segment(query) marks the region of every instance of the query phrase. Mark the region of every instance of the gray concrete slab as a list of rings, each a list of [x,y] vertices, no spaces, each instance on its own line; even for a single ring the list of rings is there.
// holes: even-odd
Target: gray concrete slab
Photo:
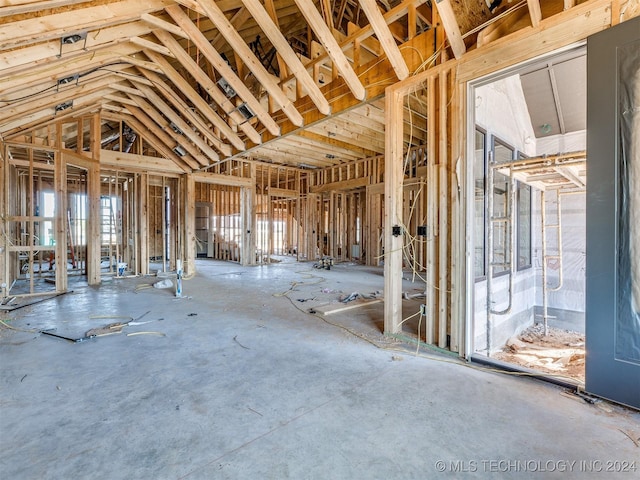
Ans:
[[[640,467],[640,449],[628,436],[640,438],[640,414],[606,403],[591,405],[565,394],[562,388],[532,379],[515,377],[461,365],[447,357],[423,358],[380,336],[381,304],[327,319],[362,336],[365,340],[305,312],[308,303],[296,301],[310,294],[331,303],[339,293],[323,293],[321,289],[368,292],[383,289],[381,270],[340,264],[330,271],[310,269],[308,264],[287,263],[245,268],[232,264],[198,260],[198,277],[184,282],[184,298],[176,299],[172,291],[143,288],[158,279],[151,277],[115,280],[98,288],[86,287],[48,301],[2,315],[10,326],[22,329],[56,328],[59,333],[72,336],[120,319],[92,318],[119,314],[151,323],[126,327],[122,333],[74,344],[35,333],[0,329],[0,477],[10,479],[363,479],[486,478],[493,475],[521,478],[583,478],[629,478],[637,478]],[[126,334],[143,331],[164,333],[130,336]]]

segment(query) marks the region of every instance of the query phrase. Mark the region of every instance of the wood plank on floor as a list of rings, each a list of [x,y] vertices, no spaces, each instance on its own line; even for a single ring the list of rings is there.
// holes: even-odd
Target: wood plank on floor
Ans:
[[[378,298],[374,299],[357,299],[346,304],[342,303],[335,303],[314,307],[313,310],[317,313],[319,313],[325,316],[346,311],[364,306],[370,305],[383,302],[385,300],[382,298]]]

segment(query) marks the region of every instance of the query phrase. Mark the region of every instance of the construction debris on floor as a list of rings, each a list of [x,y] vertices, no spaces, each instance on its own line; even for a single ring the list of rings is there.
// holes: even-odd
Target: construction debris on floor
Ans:
[[[494,358],[502,361],[553,374],[561,374],[583,383],[585,378],[584,374],[585,368],[585,337],[582,333],[550,327],[548,335],[544,336],[544,327],[540,324],[536,324],[508,340],[502,352],[497,353]]]

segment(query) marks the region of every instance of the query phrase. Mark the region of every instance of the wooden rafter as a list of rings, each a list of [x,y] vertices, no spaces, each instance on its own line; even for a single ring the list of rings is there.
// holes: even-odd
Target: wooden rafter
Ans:
[[[183,117],[190,122],[205,139],[226,157],[231,155],[231,146],[223,142],[221,139],[214,135],[213,131],[207,126],[199,115],[195,113],[169,85],[158,75],[152,72],[143,71],[146,78],[152,81],[155,86],[165,99],[167,99],[181,115]]]
[[[21,101],[13,102],[4,107],[0,108],[0,124],[9,119],[31,114],[40,110],[54,107],[59,104],[73,100],[75,97],[88,94],[112,85],[119,82],[119,79],[114,82],[113,75],[109,73],[95,77],[79,85],[74,85],[51,94],[44,92],[38,95],[25,99]]]
[[[0,48],[15,47],[76,34],[90,30],[102,28],[138,20],[141,14],[160,10],[174,2],[170,0],[139,0],[135,2],[124,1],[78,9],[49,15],[45,23],[38,17],[19,21],[0,26]]]
[[[327,25],[311,0],[295,0],[302,14],[311,28],[316,34],[324,47],[335,66],[342,76],[354,96],[359,100],[363,100],[366,96],[366,91],[362,83],[349,63],[343,51]]]
[[[163,30],[156,30],[154,33],[164,45],[170,49],[177,59],[210,96],[214,101],[239,127],[248,137],[253,142],[257,144],[261,143],[261,139],[259,134],[255,130],[237,110],[235,105],[224,95],[213,81],[169,33]],[[170,71],[165,65],[165,70]]]
[[[158,158],[152,160],[146,157],[144,162],[140,162],[141,158],[135,158],[136,162],[134,163],[127,161],[127,157],[106,157],[104,164],[113,167],[125,168],[134,170],[139,169],[143,170],[146,166],[152,171],[158,170],[172,173],[191,172],[192,170],[186,162],[185,162],[177,155],[151,130],[146,127],[141,120],[130,113],[112,113],[103,111],[100,118],[105,121],[116,122],[124,122],[130,127],[148,143],[168,160]],[[131,110],[139,111],[135,108]],[[165,164],[168,161],[170,165]]]
[[[174,85],[198,110],[204,117],[212,123],[214,127],[219,129],[224,136],[239,150],[244,150],[245,145],[242,140],[229,126],[193,88],[162,56],[155,53],[146,51],[147,56],[162,68],[164,74]]]
[[[222,57],[218,53],[200,31],[179,6],[167,7],[167,11],[178,25],[189,34],[192,40],[212,65],[246,103],[269,131],[275,135],[279,134],[279,127],[260,103]]]
[[[117,64],[127,58],[128,54],[139,51],[139,47],[128,44],[118,46],[114,51],[102,50],[85,54],[70,60],[58,61],[54,63],[33,67],[29,70],[23,71],[18,74],[9,73],[0,78],[0,89],[1,95],[0,100],[6,101],[9,97],[22,97],[31,93],[30,88],[34,88],[34,92],[50,86],[55,86],[57,80],[76,74],[85,76],[93,70],[107,67],[111,70],[118,71],[128,66]],[[15,91],[18,94],[12,95]]]
[[[379,9],[375,0],[359,0],[362,9],[369,20],[371,26],[396,73],[397,76],[401,81],[409,76],[409,71],[405,61]]]
[[[138,118],[160,138],[164,139],[166,145],[173,149],[179,145],[184,148],[189,155],[180,157],[193,169],[209,164],[210,160],[201,153],[198,150],[187,138],[178,134],[171,128],[169,122],[153,106],[148,103],[146,99],[136,95],[130,95],[130,98],[136,102],[139,108],[137,110],[133,107],[127,107],[135,117]],[[161,135],[159,131],[163,131],[165,135]],[[147,116],[152,122],[146,121]]]
[[[122,119],[128,123],[135,129],[137,128],[139,133],[153,141],[155,137],[159,140],[154,143],[154,147],[179,166],[187,171],[195,168],[199,168],[199,164],[194,159],[189,156],[181,157],[174,153],[172,149],[177,144],[176,140],[158,126],[147,114],[144,110],[138,107],[130,107],[131,115],[125,116],[119,115],[115,118]],[[149,132],[144,132],[143,127]],[[103,117],[107,118],[103,113]]]
[[[207,163],[218,161],[220,157],[203,139],[198,133],[192,129],[190,125],[175,111],[151,88],[142,84],[137,84],[137,87],[153,105],[157,109],[176,126],[181,131],[183,135],[199,148],[209,160]]]
[[[242,56],[245,64],[263,86],[277,105],[287,116],[293,123],[299,126],[303,125],[303,118],[293,104],[286,96],[272,76],[266,70],[255,56],[244,40],[237,31],[226,18],[223,13],[213,0],[200,0],[199,3],[206,13],[209,18],[216,26],[220,32],[231,46]]]
[[[146,14],[141,15],[141,20],[154,28],[152,29],[157,29],[157,28],[165,30],[173,34],[188,40],[189,38],[188,34],[185,32],[178,26],[172,23],[166,21],[154,15],[149,14],[145,13]]]
[[[13,2],[4,2],[9,4],[8,5],[0,7],[0,17],[4,17],[23,14],[33,12],[44,9],[50,9],[73,5],[86,2],[86,0],[43,0],[41,1],[36,1],[25,3],[19,2],[14,5],[10,4]]]
[[[330,105],[291,47],[267,12],[258,0],[243,0],[244,5],[251,13],[253,17],[258,23],[298,81],[303,85],[309,96],[320,112],[326,115],[330,113]]]
[[[108,89],[97,90],[82,96],[78,96],[74,98],[74,102],[72,107],[66,111],[56,113],[53,107],[40,109],[28,115],[13,117],[6,123],[0,126],[0,132],[2,132],[3,136],[10,137],[22,131],[35,129],[49,122],[58,119],[76,115],[79,110],[84,110],[99,109],[99,102],[103,95],[110,93],[114,90]]]
[[[459,59],[466,52],[466,47],[459,28],[450,0],[436,0],[436,6],[442,22],[455,58]]]
[[[275,7],[274,0],[264,0],[264,8],[268,13],[269,17],[272,21],[276,28],[276,32],[282,32],[278,17],[278,14]],[[280,79],[285,79],[288,75],[288,68],[287,64],[278,51],[277,53],[277,57],[279,68],[279,73]],[[261,4],[255,0],[250,0],[254,5],[261,6]],[[260,24],[259,20],[253,15],[255,20]],[[246,7],[246,2],[242,1],[244,2]]]
[[[151,50],[166,56],[173,57],[173,54],[169,50],[169,49],[155,42],[136,36],[134,36],[129,40],[134,44],[144,49]]]
[[[0,67],[5,75],[16,75],[21,72],[30,72],[35,68],[40,68],[46,65],[54,65],[66,63],[80,57],[85,57],[91,52],[94,56],[101,50],[109,50],[109,54],[119,51],[124,55],[140,49],[128,43],[128,39],[132,36],[142,36],[147,34],[152,30],[147,24],[137,21],[131,22],[101,29],[97,32],[90,32],[86,38],[86,42],[77,42],[73,44],[65,45],[62,55],[60,55],[60,39],[46,41],[20,48],[4,51],[0,58]]]
[[[529,10],[529,14],[531,18],[532,26],[536,29],[540,24],[542,18],[541,9],[539,0],[527,0]]]

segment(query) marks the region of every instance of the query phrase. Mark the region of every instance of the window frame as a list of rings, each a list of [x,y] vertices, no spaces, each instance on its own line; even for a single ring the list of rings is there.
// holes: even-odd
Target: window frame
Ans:
[[[505,163],[496,161],[496,145],[500,145],[511,151],[511,158],[507,161],[512,161],[517,158],[518,150],[507,142],[503,140],[499,137],[492,133],[490,136],[491,140],[490,144],[491,146],[490,150],[493,161],[497,163]],[[488,266],[488,270],[491,269],[492,279],[511,274],[513,271],[513,264],[511,268],[507,268],[494,274],[492,267]],[[508,177],[506,177],[507,190],[505,191],[507,199],[514,192],[510,192],[511,184]],[[510,246],[505,244],[505,259],[507,255],[511,256]],[[511,225],[512,231],[517,225]],[[495,232],[494,234],[494,252],[495,250]],[[495,176],[494,178],[494,190],[495,188]],[[493,195],[495,192],[489,192]],[[510,207],[507,204],[507,209]],[[488,165],[487,167],[487,173],[488,171]],[[495,199],[494,201],[494,207],[495,205]],[[492,227],[488,226],[486,227],[490,228]]]
[[[483,187],[482,204],[482,275],[476,275],[475,266],[475,250],[476,246],[475,243],[477,236],[477,232],[474,231],[474,276],[475,282],[481,282],[487,278],[487,229],[487,187],[488,157],[488,140],[490,136],[486,130],[476,125],[474,132],[475,134],[479,133],[483,136],[483,151],[482,174]],[[477,172],[476,169],[476,158],[474,155],[474,190],[475,188],[475,180]],[[474,136],[474,154],[475,152],[475,135]],[[475,193],[474,195],[474,202],[475,200]]]

